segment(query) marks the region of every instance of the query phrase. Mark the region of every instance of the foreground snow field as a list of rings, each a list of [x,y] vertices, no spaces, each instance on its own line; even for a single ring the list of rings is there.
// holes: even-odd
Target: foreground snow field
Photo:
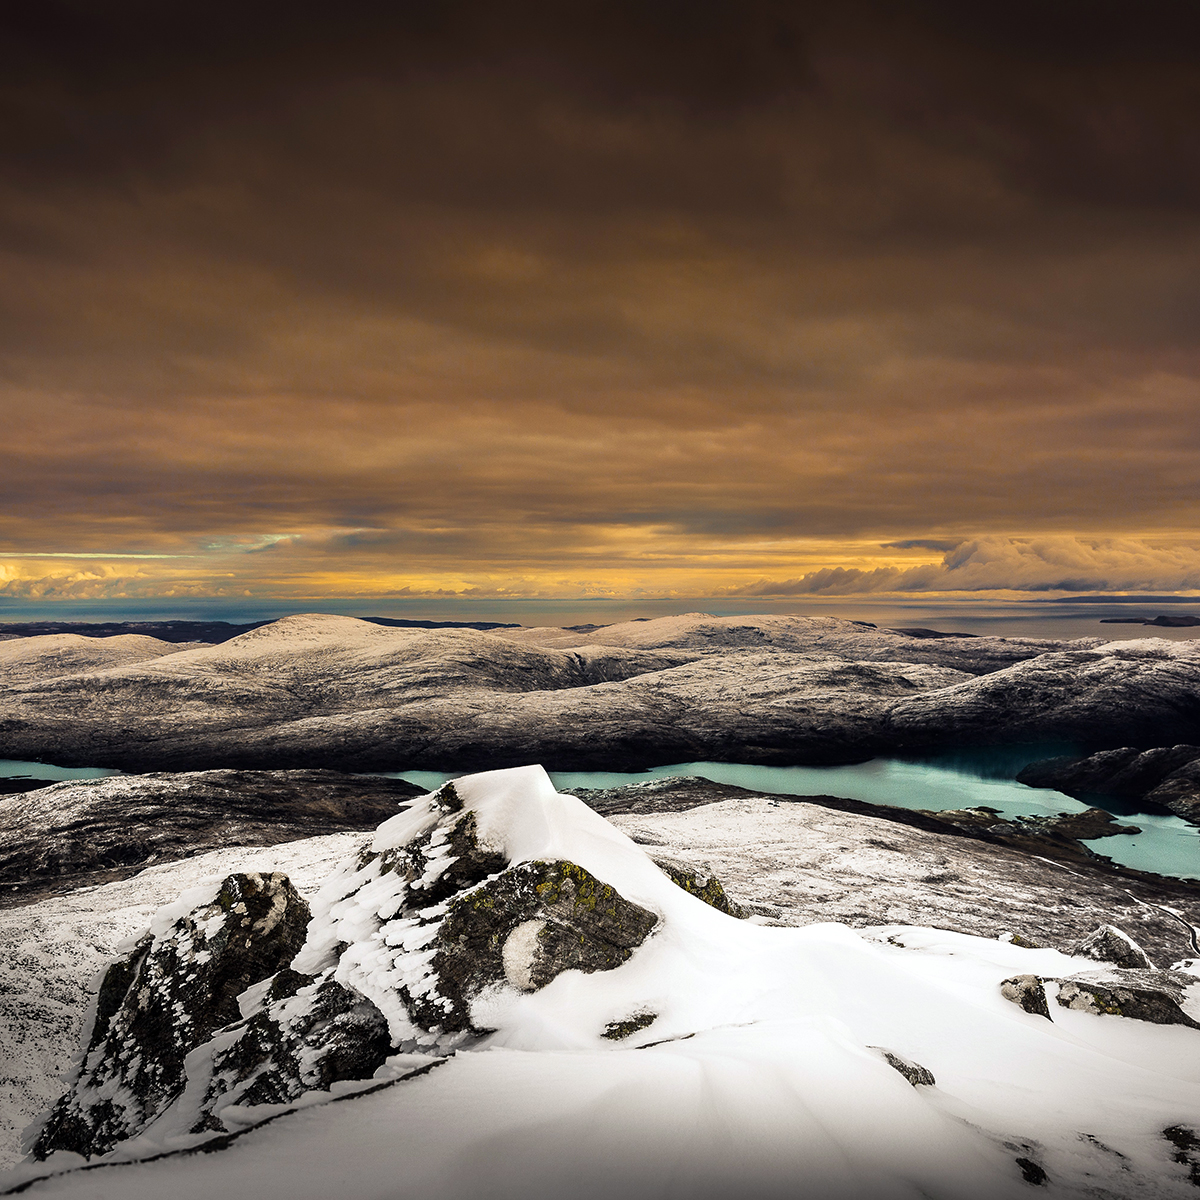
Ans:
[[[373,999],[389,1019],[398,1053],[376,1076],[382,1086],[369,1094],[309,1094],[295,1111],[239,1110],[236,1127],[247,1131],[220,1153],[188,1154],[179,1127],[150,1128],[90,1170],[72,1155],[18,1168],[4,1181],[37,1196],[310,1198],[625,1197],[801,1197],[821,1200],[1006,1198],[1026,1195],[1189,1198],[1197,1195],[1163,1130],[1200,1125],[1200,1031],[1066,1009],[1050,1002],[1051,1022],[1002,998],[999,983],[1015,975],[1066,976],[1092,965],[1059,953],[915,926],[854,930],[833,923],[781,929],[729,918],[677,886],[627,836],[573,797],[558,795],[540,767],[469,776],[454,785],[478,824],[479,843],[511,863],[568,859],[659,918],[654,930],[623,965],[589,974],[568,969],[535,991],[493,986],[473,1001],[472,1023],[494,1031],[478,1041],[431,1036],[412,1025],[394,989],[423,966],[404,941],[396,876],[377,875],[351,855],[318,892],[301,971],[336,965],[338,979]],[[205,869],[234,870],[232,851],[218,864],[193,860],[73,899],[73,912],[60,900],[58,926],[42,904],[47,939],[87,938],[89,904],[126,934],[147,920],[150,894],[163,903]],[[239,865],[290,871],[300,889],[363,839],[341,837],[238,854]],[[439,820],[435,804],[421,801],[379,829],[374,848],[385,851],[429,831]],[[883,1053],[926,1067],[937,1082],[914,1086]],[[636,1017],[645,1026],[619,1041],[605,1040],[605,1028]],[[430,1061],[437,1065],[419,1078],[396,1078]],[[1195,987],[1185,1009],[1200,1020]]]

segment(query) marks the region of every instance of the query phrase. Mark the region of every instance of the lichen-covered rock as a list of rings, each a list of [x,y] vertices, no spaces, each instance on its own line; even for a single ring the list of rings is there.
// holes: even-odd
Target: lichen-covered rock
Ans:
[[[184,896],[180,904],[163,911],[130,953],[107,969],[98,992],[94,1022],[76,1077],[35,1135],[30,1152],[40,1160],[56,1150],[69,1150],[89,1157],[101,1154],[145,1127],[170,1105],[185,1086],[184,1058],[223,1026],[241,1018],[236,998],[240,992],[285,967],[303,943],[310,910],[284,874],[232,874],[205,896]]]
[[[1036,975],[1026,974],[1005,979],[1000,986],[1001,995],[1007,1000],[1018,1005],[1026,1012],[1052,1020],[1049,1009],[1042,979]]]
[[[1085,957],[1098,962],[1109,963],[1121,968],[1136,970],[1154,970],[1154,966],[1145,952],[1133,939],[1113,925],[1106,924],[1100,926],[1085,938],[1076,943],[1064,952],[1075,957]]]
[[[493,987],[535,991],[569,968],[589,973],[621,966],[657,925],[657,915],[629,901],[578,864],[563,860],[510,863],[503,854],[481,842],[475,812],[464,808],[452,782],[413,807],[395,844],[363,853],[316,920],[294,968],[315,974],[333,968],[339,981],[373,1000],[388,1018],[393,1044],[411,1043],[445,1049],[485,1029],[471,1015],[475,1000]]]
[[[1059,981],[1057,1002],[1061,1007],[1098,1014],[1119,1016],[1160,1024],[1175,1024],[1200,1029],[1200,1023],[1184,1010],[1200,1000],[1200,979],[1175,971],[1113,969],[1079,974]],[[1193,993],[1195,1000],[1189,999],[1189,992]]]
[[[286,1104],[311,1091],[327,1091],[335,1081],[369,1079],[391,1051],[386,1020],[374,1004],[325,975],[315,979],[287,968],[243,996],[247,1019],[220,1031],[212,1041],[192,1052],[187,1061],[188,1086],[182,1107],[189,1111],[190,1131],[225,1130],[221,1112],[232,1105]]]
[[[692,864],[674,858],[652,856],[652,861],[675,883],[684,890],[718,910],[738,919],[748,919],[752,914],[752,910],[730,899],[710,863]]]

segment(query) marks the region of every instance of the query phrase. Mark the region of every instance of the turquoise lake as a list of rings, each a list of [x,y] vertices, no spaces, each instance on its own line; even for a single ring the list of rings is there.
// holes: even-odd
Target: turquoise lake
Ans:
[[[986,805],[1009,817],[1083,811],[1090,806],[1054,790],[1029,788],[1011,777],[1033,756],[1006,756],[1001,753],[919,760],[877,759],[863,764],[825,767],[778,767],[706,762],[671,764],[636,773],[584,772],[550,773],[558,788],[608,788],[670,776],[693,775],[754,790],[790,795],[827,795],[904,808],[937,811]],[[1132,811],[1128,805],[1111,805],[1123,824],[1139,825],[1143,833],[1095,839],[1087,843],[1094,851],[1126,866],[1183,878],[1200,879],[1200,830],[1176,816]],[[432,789],[454,776],[442,773],[414,771],[394,773],[398,777]]]

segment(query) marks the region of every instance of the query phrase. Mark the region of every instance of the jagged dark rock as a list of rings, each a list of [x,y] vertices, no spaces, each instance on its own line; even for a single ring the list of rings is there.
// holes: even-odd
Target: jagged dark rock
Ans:
[[[192,1132],[225,1130],[220,1112],[231,1105],[285,1104],[312,1090],[328,1090],[335,1081],[369,1079],[392,1050],[385,1017],[373,1003],[327,976],[317,979],[286,969],[273,976],[252,1005],[245,1020],[224,1029],[210,1044],[188,1058],[188,1092],[204,1090],[196,1113],[187,1112]]]
[[[935,1077],[927,1068],[892,1051],[882,1047],[868,1047],[878,1051],[889,1065],[903,1076],[913,1087],[922,1086],[936,1086]]]
[[[652,860],[671,880],[684,890],[718,910],[738,919],[748,919],[752,914],[751,910],[731,900],[727,895],[711,864],[693,864],[667,857],[651,855]]]
[[[1200,983],[1200,979],[1177,971],[1131,970],[1112,968],[1106,971],[1080,973],[1058,981],[1057,1003],[1062,1007],[1096,1014],[1119,1016],[1163,1025],[1176,1024],[1200,1030],[1200,1023],[1185,1012],[1182,1006],[1190,990]]]
[[[1095,961],[1111,964],[1122,968],[1140,970],[1154,970],[1154,966],[1145,952],[1131,937],[1111,924],[1106,924],[1099,927],[1086,937],[1065,950],[1071,956],[1090,958]]]
[[[1200,1134],[1194,1129],[1180,1124],[1163,1129],[1163,1137],[1176,1148],[1171,1160],[1188,1168],[1188,1180],[1194,1187],[1200,1187]]]
[[[1000,986],[1001,995],[1006,999],[1016,1004],[1026,1012],[1052,1020],[1049,1009],[1042,979],[1034,974],[1026,974],[1005,979]]]
[[[1144,801],[1164,807],[1195,824],[1200,824],[1200,755],[1174,770],[1144,796]]]
[[[1100,752],[1084,757],[1058,757],[1028,764],[1017,776],[1018,781],[1034,787],[1052,788],[1076,797],[1113,796],[1167,809],[1200,824],[1200,746],[1182,743],[1171,746],[1160,746],[1145,750],[1128,746]]]
[[[210,1039],[219,1028],[242,1018],[236,1001],[239,992],[277,972],[290,961],[303,942],[311,912],[285,875],[248,873],[227,876],[210,900],[179,916],[168,928],[146,934],[126,957],[111,965],[100,984],[94,1022],[77,1074],[34,1138],[31,1150],[36,1159],[66,1149],[89,1157],[103,1154],[153,1121],[179,1096],[185,1083],[184,1061],[189,1052]]]
[[[424,790],[401,780],[314,770],[264,772],[215,770],[203,772],[117,777],[56,783],[0,802],[0,904],[19,902],[81,886],[128,877],[147,866],[233,845],[268,845],[351,829],[373,829]]]
[[[0,690],[0,755],[144,770],[213,767],[471,770],[538,761],[553,769],[634,769],[655,763],[706,759],[774,763],[832,763],[960,745],[993,745],[1053,740],[1090,745],[1146,745],[1191,736],[1200,721],[1200,659],[1186,644],[1145,641],[1123,648],[1092,639],[1063,642],[977,637],[916,638],[831,618],[776,617],[720,618],[693,614],[584,631],[391,628],[333,615],[290,617],[216,645],[176,651],[160,641],[123,663],[56,665],[43,637],[0,643],[6,686]],[[97,646],[119,639],[76,639]]]
[[[1035,1161],[1025,1157],[1019,1157],[1014,1160],[1021,1171],[1022,1177],[1026,1182],[1036,1186],[1045,1186],[1049,1181],[1048,1175],[1044,1168]]]

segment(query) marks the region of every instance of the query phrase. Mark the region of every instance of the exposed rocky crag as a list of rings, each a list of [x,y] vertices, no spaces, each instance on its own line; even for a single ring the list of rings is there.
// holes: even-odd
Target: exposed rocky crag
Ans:
[[[325,767],[355,770],[489,768],[538,760],[557,769],[631,769],[654,763],[696,760],[832,763],[947,746],[1065,741],[1098,748],[1185,740],[1200,719],[1200,645],[1152,639],[1106,644],[1094,638],[1065,642],[973,637],[919,638],[833,618],[715,618],[695,614],[584,631],[536,630],[399,629],[333,616],[290,617],[215,646],[161,653],[131,662],[64,668],[39,665],[49,652],[42,637],[2,643],[10,659],[0,698],[0,756],[132,769]]]
[[[1200,824],[1200,745],[1179,744],[1171,746],[1163,745],[1144,750],[1131,745],[1080,757],[1064,756],[1032,762],[1017,775],[1018,781],[1033,787],[1048,787],[1076,797],[1111,796],[1165,808],[1194,823]]]
[[[480,842],[476,817],[449,783],[398,820],[384,823],[372,846],[347,865],[333,895],[327,889],[311,929],[309,908],[284,875],[237,874],[158,913],[149,933],[103,974],[82,1061],[65,1093],[31,1139],[37,1160],[63,1149],[94,1158],[153,1127],[175,1134],[223,1134],[237,1126],[244,1107],[287,1104],[346,1080],[370,1080],[397,1045],[414,1041],[442,1052],[487,1031],[473,1007],[480,997],[503,986],[525,993],[540,990],[564,971],[608,971],[622,965],[660,922],[657,914],[629,901],[581,866],[564,860],[511,862],[501,849]],[[719,881],[709,877],[699,889],[692,874],[679,885],[714,906],[729,908]],[[625,1036],[653,1021],[652,1015],[634,1021]],[[390,1021],[370,997],[371,991],[387,1007]],[[377,932],[369,937],[369,912]]]
[[[230,845],[267,845],[349,829],[373,829],[423,790],[400,780],[316,770],[262,772],[214,770],[203,772],[112,777],[59,783],[0,800],[0,905],[126,877],[150,865]]]
[[[284,875],[234,874],[206,897],[182,897],[178,914],[168,910],[127,955],[108,967],[99,986],[92,1029],[79,1067],[67,1093],[52,1110],[33,1141],[32,1152],[38,1159],[62,1149],[90,1156],[103,1153],[140,1131],[165,1111],[184,1089],[186,1057],[221,1027],[241,1018],[236,996],[289,963],[303,943],[311,911]]]

